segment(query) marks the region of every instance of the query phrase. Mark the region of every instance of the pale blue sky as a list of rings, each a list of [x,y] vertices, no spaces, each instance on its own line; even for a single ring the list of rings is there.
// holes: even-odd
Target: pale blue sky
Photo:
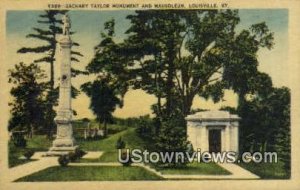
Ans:
[[[72,26],[73,30],[81,34],[89,33],[93,37],[95,37],[99,31],[103,29],[103,23],[107,20],[111,18],[115,18],[116,22],[116,31],[119,36],[123,37],[123,33],[128,27],[130,23],[126,16],[135,12],[133,11],[116,10],[112,11],[74,11],[76,10],[68,12],[70,16],[73,21]],[[277,32],[287,32],[288,26],[288,9],[240,9],[239,13],[241,20],[238,29],[244,28],[248,28],[251,24],[264,21],[266,22],[272,31]],[[21,34],[25,35],[31,31],[31,27],[38,26],[37,22],[38,16],[43,11],[7,11],[7,30],[8,34]]]
[[[252,24],[265,21],[272,32],[274,32],[275,42],[274,48],[270,51],[265,49],[259,50],[258,56],[260,62],[259,69],[264,72],[268,73],[272,78],[275,86],[289,86],[288,75],[288,9],[244,9],[239,11],[241,21],[237,28],[237,31],[248,28]],[[76,64],[76,68],[83,69],[89,63],[94,53],[93,48],[98,44],[101,39],[100,33],[103,29],[104,22],[112,18],[116,19],[116,36],[121,39],[125,37],[124,32],[128,29],[130,22],[126,19],[126,15],[134,13],[134,11],[128,11],[120,10],[110,11],[70,11],[69,14],[72,21],[72,30],[77,32],[71,37],[81,45],[78,49],[84,56],[80,63]],[[32,27],[38,27],[41,25],[37,23],[38,16],[43,11],[8,11],[6,20],[7,26],[7,56],[9,57],[7,63],[11,68],[15,64],[22,61],[26,63],[32,62],[37,57],[34,55],[17,54],[16,52],[20,47],[30,46],[34,47],[36,42],[32,39],[25,38],[26,35],[32,32]],[[139,92],[131,91],[125,98],[125,105],[122,110],[118,109],[114,114],[126,117],[131,116],[142,115],[150,112],[149,105],[155,101],[153,97],[143,95]],[[80,117],[92,116],[88,108],[89,100],[83,93],[73,102],[74,108],[79,111]],[[234,106],[235,99],[231,92],[227,97],[227,101],[216,104],[208,103],[199,98],[195,100],[197,105],[206,106],[210,108],[218,108],[223,105],[227,105]],[[78,87],[84,82],[92,79],[86,76],[73,79],[72,83]],[[148,101],[147,106],[141,107],[139,101],[143,104]],[[136,110],[137,114],[130,114]],[[48,68],[44,66],[46,71]]]

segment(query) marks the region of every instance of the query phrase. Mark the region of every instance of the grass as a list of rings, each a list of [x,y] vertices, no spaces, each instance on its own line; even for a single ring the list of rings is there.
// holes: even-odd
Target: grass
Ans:
[[[84,130],[88,127],[86,123],[77,121],[74,121],[72,122],[73,130],[75,138],[83,138],[84,136]],[[114,134],[125,130],[128,129],[128,126],[113,124],[108,124],[107,129],[108,127],[108,133],[110,134]],[[98,128],[102,129],[105,127],[102,125],[99,126],[98,122],[94,121],[91,121],[90,126],[91,129]]]
[[[104,151],[103,155],[98,159],[85,159],[87,160],[82,159],[82,162],[117,162],[118,160],[118,151],[115,146],[117,141],[121,136],[126,143],[126,148],[133,149],[135,148],[144,149],[145,145],[145,143],[141,138],[137,136],[135,132],[135,128],[130,128],[126,130],[115,134],[108,137],[108,138],[97,141],[81,141],[80,140],[79,145],[83,150],[88,151]]]
[[[18,159],[23,155],[21,154],[13,154],[9,155],[9,160],[8,167],[10,168],[20,165],[33,161],[37,161],[34,159]]]
[[[107,138],[99,140],[91,140],[77,139],[77,142],[82,149],[86,151],[107,151],[116,150],[115,146],[117,141],[121,136],[126,143],[126,147],[131,148],[139,148],[143,147],[144,143],[135,133],[135,128],[130,128],[128,129],[123,131],[109,136]]]
[[[27,142],[27,148],[32,149],[35,151],[47,151],[52,145],[52,140],[48,139],[46,135],[37,135],[32,138],[33,139],[28,139]]]
[[[100,157],[99,161],[102,162],[118,162],[118,151],[114,150],[116,151],[112,151],[104,152],[104,154]]]
[[[10,167],[14,167],[21,164],[24,164],[30,161],[30,160],[23,159],[19,159],[22,155],[25,150],[22,148],[18,148],[14,146],[12,142],[9,142],[9,153],[8,162],[9,160],[8,165]]]
[[[124,136],[124,140],[130,145],[134,144],[142,143],[141,139],[136,140],[138,137],[135,136],[133,127],[125,132],[126,126],[114,125],[110,125],[108,126],[113,132],[122,131],[115,134],[113,134],[106,138],[101,140],[85,140],[82,138],[76,138],[78,144],[79,144],[80,148],[86,151],[106,151],[111,150],[115,151],[115,155],[117,153],[115,149],[115,145],[117,140],[120,136]],[[32,139],[27,139],[27,148],[21,148],[15,147],[13,143],[9,141],[9,167],[14,167],[18,165],[27,163],[35,160],[18,159],[22,156],[26,149],[31,149],[35,151],[47,151],[52,145],[52,140],[49,140],[46,135],[34,135]],[[81,127],[78,125],[73,128]],[[134,142],[131,142],[131,137]]]
[[[290,175],[284,168],[283,162],[273,163],[256,163],[253,162],[249,163],[239,163],[240,166],[259,176],[263,179],[289,179],[290,177]]]
[[[159,171],[163,174],[171,174],[190,175],[230,175],[231,173],[214,163],[206,163],[192,162],[194,163],[189,163],[185,166],[176,168],[172,167],[166,168],[155,167],[155,169]]]
[[[115,166],[73,166],[63,167],[55,166],[57,167],[52,167],[21,178],[15,181],[19,182],[52,181],[115,181],[128,180],[132,181],[137,180],[162,180],[162,178],[153,173],[150,172],[140,167],[133,166],[129,167]]]
[[[26,148],[22,148],[16,147],[15,146],[11,140],[8,144],[9,148],[9,164],[8,162],[9,167],[13,167],[30,162],[31,161],[35,161],[32,159],[28,160],[24,159],[19,159],[27,149],[31,149],[35,151],[47,151],[49,147],[50,147],[52,142],[45,136],[39,135],[37,135],[30,139],[27,139],[27,146]]]

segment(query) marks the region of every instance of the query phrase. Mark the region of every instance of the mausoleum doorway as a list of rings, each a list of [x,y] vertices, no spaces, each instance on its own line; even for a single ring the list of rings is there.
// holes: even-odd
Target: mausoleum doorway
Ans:
[[[209,132],[209,151],[210,153],[215,152],[221,152],[221,129],[210,129]]]

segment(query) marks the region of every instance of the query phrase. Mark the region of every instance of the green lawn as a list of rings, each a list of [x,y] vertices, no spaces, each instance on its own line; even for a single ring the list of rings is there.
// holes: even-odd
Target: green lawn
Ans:
[[[19,148],[14,146],[13,142],[10,141],[8,144],[9,148],[9,167],[13,167],[18,165],[26,163],[30,161],[35,161],[31,159],[32,160],[19,159],[27,149],[31,149],[35,151],[47,151],[49,147],[50,147],[52,142],[45,136],[40,135],[36,135],[31,139],[27,139],[27,147],[25,148]]]
[[[107,151],[116,150],[115,146],[118,139],[120,136],[126,143],[126,147],[131,148],[139,148],[143,147],[144,143],[135,133],[135,128],[130,128],[126,130],[112,135],[111,135],[104,139],[98,140],[91,140],[77,139],[77,143],[79,144],[80,148],[86,151]]]
[[[108,126],[113,132],[122,131],[115,134],[111,134],[107,138],[99,140],[85,140],[80,137],[76,138],[77,142],[80,146],[80,148],[86,151],[104,151],[111,150],[115,151],[115,145],[117,140],[120,136],[124,136],[124,140],[126,141],[128,145],[142,143],[141,139],[136,140],[138,137],[135,136],[133,128],[126,130],[127,126],[113,125]],[[34,160],[30,160],[18,159],[22,156],[26,149],[31,149],[35,151],[47,151],[52,145],[52,140],[49,140],[46,135],[34,135],[32,139],[27,139],[27,148],[21,148],[15,147],[13,143],[9,141],[9,167],[13,167],[22,164],[26,163]],[[85,126],[81,126],[77,124],[74,124],[74,128],[79,128]],[[77,134],[78,136],[82,136],[82,134]],[[92,126],[96,124],[92,122]],[[83,133],[82,131],[79,133]],[[132,142],[128,142],[132,140]]]
[[[22,156],[22,152],[25,150],[21,149],[19,150],[10,151],[9,157],[9,161],[8,165],[10,168],[13,167],[23,164],[33,161],[36,161],[33,159],[28,160],[26,159],[18,159]]]
[[[113,166],[75,166],[61,167],[57,166],[55,167],[51,167],[28,176],[18,179],[17,182],[53,181],[111,181],[130,180],[134,181],[135,180],[162,180],[162,178],[153,173],[150,172],[140,167],[132,166],[133,167]]]
[[[290,178],[290,174],[285,170],[282,162],[274,163],[256,163],[253,162],[249,163],[239,163],[240,166],[259,176],[263,179],[288,179]]]
[[[202,163],[194,162],[188,164],[184,167],[176,168],[162,168],[156,167],[155,169],[159,171],[163,174],[173,174],[192,175],[196,174],[205,175],[230,175],[231,173],[223,168],[214,163]]]
[[[97,141],[80,141],[79,144],[82,149],[86,151],[88,150],[95,151],[105,151],[103,155],[98,159],[95,159],[83,160],[83,162],[117,162],[118,160],[118,151],[115,146],[118,139],[120,136],[126,143],[126,148],[130,148],[131,149],[135,148],[144,149],[145,145],[145,143],[142,139],[137,136],[135,132],[135,128],[130,128],[126,130],[110,136],[108,138]]]
[[[87,124],[82,122],[75,121],[74,120],[72,124],[73,128],[73,133],[76,139],[85,137],[84,136],[84,130],[87,129]],[[108,134],[110,134],[111,135],[125,130],[128,129],[128,126],[124,126],[115,124],[108,124]],[[100,125],[100,127],[96,121],[92,121],[90,124],[90,128],[98,128],[103,129],[103,125]]]

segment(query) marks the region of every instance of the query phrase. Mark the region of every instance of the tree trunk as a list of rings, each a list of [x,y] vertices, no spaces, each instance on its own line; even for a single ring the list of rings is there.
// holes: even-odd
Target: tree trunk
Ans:
[[[168,68],[167,83],[166,92],[167,96],[166,101],[166,109],[167,115],[171,115],[170,114],[174,108],[174,95],[172,91],[174,87],[174,81],[173,81],[175,74],[175,64],[174,66],[175,53],[173,44],[174,44],[173,40],[172,39],[170,43],[169,41],[169,45],[168,49],[169,49],[167,54],[168,60]]]
[[[34,127],[32,125],[31,130],[31,138],[33,138],[34,134]]]
[[[183,110],[184,116],[188,116],[186,115],[190,114],[193,101],[194,97],[195,96],[190,95],[186,95],[184,98],[183,106]]]
[[[30,128],[29,138],[32,139],[32,138],[34,134],[34,128],[32,124],[31,123]]]
[[[106,120],[104,120],[104,136],[106,137],[108,135],[108,131],[107,124]]]

